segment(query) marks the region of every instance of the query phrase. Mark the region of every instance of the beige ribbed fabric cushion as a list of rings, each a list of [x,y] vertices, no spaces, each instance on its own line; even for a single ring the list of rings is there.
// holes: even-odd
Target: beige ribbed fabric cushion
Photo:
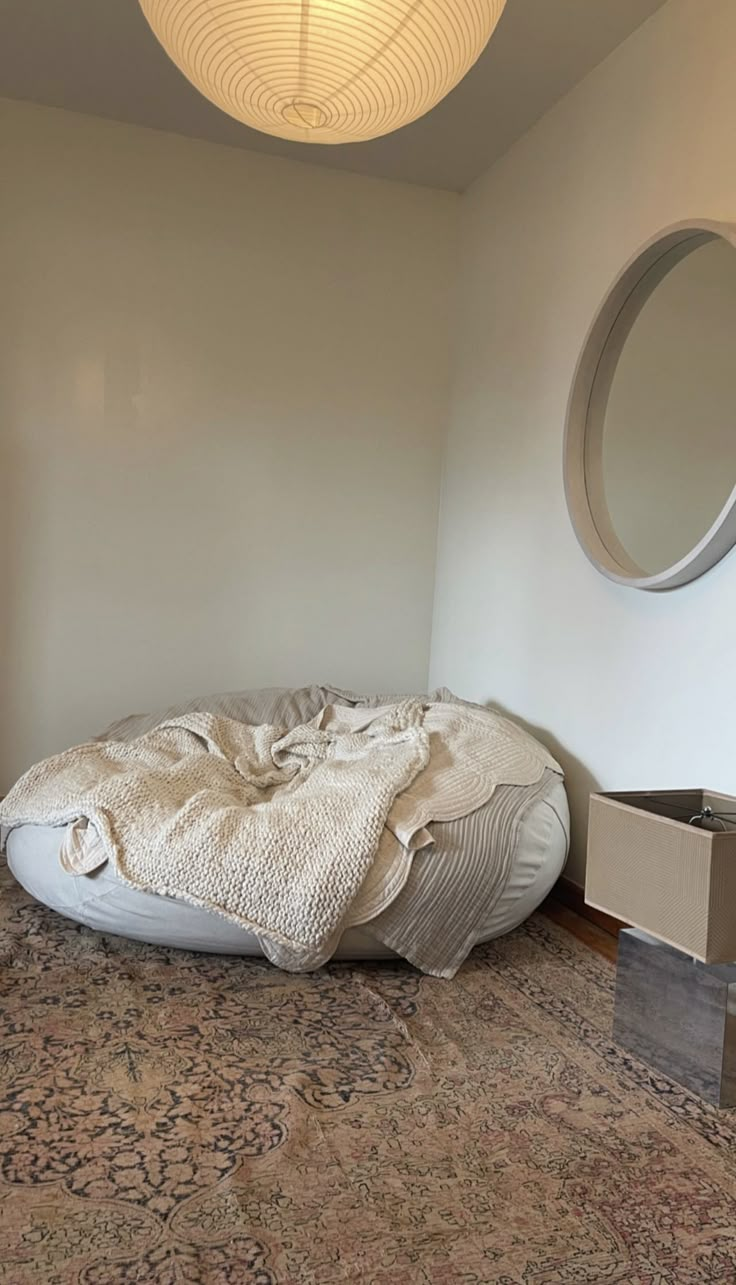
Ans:
[[[414,965],[436,976],[452,978],[474,945],[482,939],[483,932],[508,883],[518,849],[520,826],[533,807],[548,798],[559,778],[548,768],[540,780],[527,786],[499,785],[489,801],[463,817],[431,825],[435,845],[415,855],[404,887],[386,908],[369,923],[372,934]]]

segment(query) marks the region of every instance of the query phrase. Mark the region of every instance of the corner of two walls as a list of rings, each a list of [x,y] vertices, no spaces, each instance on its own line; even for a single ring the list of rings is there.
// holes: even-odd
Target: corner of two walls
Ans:
[[[463,198],[455,377],[443,479],[430,683],[445,683],[468,698],[495,705],[539,734],[565,767],[573,819],[573,844],[567,873],[579,883],[584,878],[587,807],[590,790],[700,786],[736,793],[736,767],[730,733],[736,711],[733,659],[736,654],[736,555],[732,554],[703,579],[670,594],[654,595],[619,587],[595,573],[576,543],[564,503],[562,446],[567,399],[575,364],[591,318],[617,271],[652,234],[678,220],[700,217],[736,222],[736,169],[734,165],[736,7],[728,0],[670,0],[509,151]]]

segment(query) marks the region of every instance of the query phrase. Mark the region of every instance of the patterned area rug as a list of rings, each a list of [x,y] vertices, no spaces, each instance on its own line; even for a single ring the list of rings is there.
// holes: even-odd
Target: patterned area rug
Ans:
[[[736,1282],[736,1123],[731,1113],[716,1113],[622,1054],[609,1038],[613,969],[564,932],[538,916],[507,939],[477,951],[452,983],[423,977],[407,966],[336,966],[298,978],[256,962],[143,947],[78,928],[31,902],[2,867],[0,878],[0,1281],[14,1285],[364,1285],[580,1285],[687,1285]]]

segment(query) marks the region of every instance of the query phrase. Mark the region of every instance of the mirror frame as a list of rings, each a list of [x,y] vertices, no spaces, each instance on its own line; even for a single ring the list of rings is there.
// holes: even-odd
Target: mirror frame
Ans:
[[[621,351],[642,308],[667,273],[697,247],[715,239],[724,239],[736,249],[736,225],[709,220],[693,220],[674,224],[650,239],[623,268],[607,293],[589,329],[574,374],[567,410],[564,444],[564,485],[568,510],[575,534],[586,556],[599,572],[617,584],[648,591],[668,591],[693,581],[716,565],[736,545],[736,483],[715,521],[689,553],[671,566],[654,574],[646,573],[629,555],[615,533],[605,497],[602,456],[604,421],[608,398]]]

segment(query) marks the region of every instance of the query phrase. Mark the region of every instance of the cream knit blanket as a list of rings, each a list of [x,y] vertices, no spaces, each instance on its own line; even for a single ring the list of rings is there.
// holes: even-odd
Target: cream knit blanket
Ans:
[[[37,764],[22,777],[0,805],[0,825],[10,828],[23,824],[64,825],[78,820],[93,828],[94,844],[80,843],[80,854],[102,847],[124,881],[137,888],[182,898],[220,913],[296,951],[297,961],[333,938],[370,870],[394,799],[429,762],[429,737],[423,726],[423,703],[410,699],[384,712],[359,731],[318,719],[288,732],[268,725],[255,727],[200,712],[171,720],[129,743],[93,741]]]

